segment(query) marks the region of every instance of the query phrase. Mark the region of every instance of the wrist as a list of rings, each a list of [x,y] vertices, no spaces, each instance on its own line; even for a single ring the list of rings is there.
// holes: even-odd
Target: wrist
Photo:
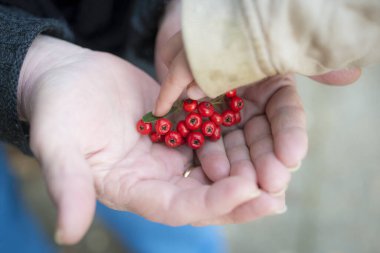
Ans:
[[[17,109],[20,120],[29,121],[31,99],[34,88],[36,87],[39,79],[51,70],[70,62],[71,57],[88,51],[88,50],[65,41],[48,36],[43,35],[39,35],[34,40],[27,53],[23,62],[19,77],[17,92]]]

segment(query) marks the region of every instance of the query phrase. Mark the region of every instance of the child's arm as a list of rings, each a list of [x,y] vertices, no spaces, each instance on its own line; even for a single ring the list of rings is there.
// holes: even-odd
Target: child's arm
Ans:
[[[188,89],[188,96],[195,98],[203,97],[205,92],[209,97],[214,97],[228,90],[258,81],[266,77],[286,73],[297,73],[310,76],[319,75],[340,69],[363,66],[380,60],[380,51],[376,49],[380,43],[380,17],[375,13],[380,13],[380,2],[374,0],[354,1],[350,0],[340,1],[328,1],[324,0],[312,1],[291,0],[281,1],[270,1],[250,0],[244,1],[222,0],[190,1],[184,0],[182,10],[182,32],[168,40],[160,43],[157,48],[157,58],[163,67],[158,69],[161,74],[162,88],[156,107],[156,115],[164,115],[184,90]],[[326,75],[314,79],[326,83],[335,84],[352,82],[358,78],[361,72],[355,69]],[[174,23],[179,27],[180,6],[167,14],[169,16],[163,20],[162,30]]]
[[[182,27],[183,39],[188,61],[196,81],[207,95],[213,97],[231,89],[255,82],[267,77],[278,74],[297,73],[308,76],[317,75],[344,68],[360,67],[380,61],[380,51],[378,47],[380,43],[380,2],[376,0],[344,0],[340,1],[320,0],[313,1],[293,0],[274,1],[270,0],[209,0],[201,1],[183,0]]]

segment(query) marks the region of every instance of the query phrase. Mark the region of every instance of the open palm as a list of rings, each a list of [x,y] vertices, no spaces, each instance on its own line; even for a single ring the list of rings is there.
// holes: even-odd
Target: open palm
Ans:
[[[208,142],[197,153],[204,172],[209,180],[214,182],[230,176],[239,176],[251,180],[256,189],[260,189],[260,195],[256,198],[250,200],[234,209],[229,213],[212,220],[206,220],[195,224],[219,224],[247,222],[261,217],[286,211],[285,198],[285,192],[290,180],[290,172],[298,168],[307,151],[307,139],[305,115],[302,104],[296,90],[294,77],[289,75],[269,78],[258,83],[238,90],[239,95],[244,98],[245,106],[242,112],[242,120],[238,127],[225,129],[223,139],[217,142]]]
[[[232,176],[211,184],[193,177],[183,178],[183,173],[192,163],[193,158],[191,150],[185,147],[175,150],[153,143],[146,137],[140,136],[135,129],[135,123],[146,112],[152,110],[158,92],[159,86],[145,74],[123,60],[108,54],[93,52],[86,52],[78,56],[65,59],[68,64],[62,63],[41,75],[33,86],[26,113],[31,125],[31,147],[35,155],[41,163],[49,190],[58,208],[58,241],[65,243],[74,243],[82,237],[93,219],[96,197],[105,204],[115,209],[132,211],[154,221],[175,225],[199,222],[203,220],[210,220],[228,213],[236,207],[255,196],[254,185],[251,180],[238,176]]]

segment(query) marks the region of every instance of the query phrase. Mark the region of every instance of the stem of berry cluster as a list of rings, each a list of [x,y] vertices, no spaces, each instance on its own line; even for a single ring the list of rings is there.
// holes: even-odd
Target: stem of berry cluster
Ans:
[[[221,137],[222,127],[229,127],[241,123],[241,116],[240,112],[244,106],[244,100],[236,94],[236,90],[231,90],[222,95],[215,98],[198,101],[190,99],[181,100],[177,100],[173,105],[169,112],[163,117],[156,117],[150,112],[137,122],[136,127],[137,131],[142,135],[148,135],[153,143],[164,142],[167,147],[174,148],[178,147],[185,143],[192,149],[197,149],[201,148],[205,141],[218,141]]]
[[[166,118],[181,111],[182,111],[182,106],[183,100],[177,100],[173,105],[169,112],[165,115],[161,117],[158,117],[154,116],[152,112],[149,112],[142,117],[142,120],[146,123],[152,123],[156,121],[161,118]],[[213,106],[218,106],[223,104],[224,102],[224,95],[221,95],[209,101]]]

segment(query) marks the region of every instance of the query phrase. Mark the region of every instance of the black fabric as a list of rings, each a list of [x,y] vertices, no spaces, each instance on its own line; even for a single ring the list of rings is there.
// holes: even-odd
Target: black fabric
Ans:
[[[124,53],[126,44],[130,46],[129,50],[134,50],[141,56],[149,60],[152,60],[155,36],[157,32],[158,22],[164,11],[165,7],[169,0],[0,0],[0,3],[9,5],[16,6],[36,16],[66,20],[75,35],[76,43],[82,46],[96,50],[105,51],[120,55]]]
[[[164,13],[166,7],[170,0],[146,0],[140,1],[136,0],[134,3],[133,13],[130,28],[129,49],[132,49],[139,58],[144,59],[149,62],[153,62],[154,53],[154,49],[155,41],[159,26],[160,20]]]
[[[153,57],[154,42],[160,17],[168,0],[73,0],[0,0],[0,139],[13,144],[20,148],[25,153],[30,153],[27,122],[19,121],[17,111],[17,89],[19,73],[24,59],[28,49],[34,39],[38,34],[43,33],[67,40],[75,38],[75,43],[91,49],[105,51],[120,55],[124,52],[124,48],[127,44],[140,55],[152,61]],[[71,36],[70,29],[75,36]]]
[[[0,0],[0,3],[18,7],[36,16],[41,17],[65,20],[69,25],[75,36],[75,43],[85,47],[97,50],[110,52],[116,54],[122,54],[127,36],[130,5],[133,1],[123,0],[34,0]]]

